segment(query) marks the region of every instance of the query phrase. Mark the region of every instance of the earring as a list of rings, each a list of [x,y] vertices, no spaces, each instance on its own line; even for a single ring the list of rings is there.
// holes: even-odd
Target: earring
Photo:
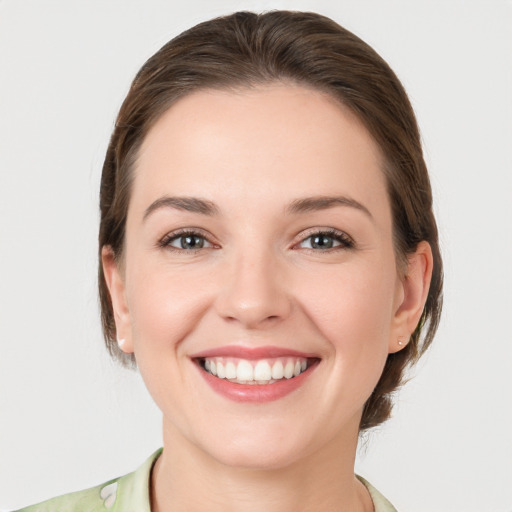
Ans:
[[[405,337],[401,336],[399,336],[398,339],[398,344],[399,346],[403,346],[405,343]]]
[[[124,339],[119,339],[118,337],[117,342],[120,348],[122,348],[126,340],[123,338]]]

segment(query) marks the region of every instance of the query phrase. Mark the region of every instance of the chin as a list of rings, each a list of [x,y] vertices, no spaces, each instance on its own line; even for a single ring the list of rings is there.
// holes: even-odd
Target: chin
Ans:
[[[302,459],[308,457],[317,450],[321,450],[321,446],[305,425],[295,424],[294,428],[290,430],[290,422],[285,424],[281,421],[265,421],[261,419],[258,421],[253,421],[249,428],[245,424],[231,425],[231,428],[211,429],[206,436],[202,435],[197,438],[202,440],[197,446],[212,459],[228,467],[250,470],[279,470],[290,466]]]
[[[245,446],[243,447],[235,447],[210,454],[215,460],[224,465],[229,467],[252,471],[267,471],[284,469],[294,464],[300,457],[296,450],[283,450],[282,447],[268,446],[263,447],[259,446]]]

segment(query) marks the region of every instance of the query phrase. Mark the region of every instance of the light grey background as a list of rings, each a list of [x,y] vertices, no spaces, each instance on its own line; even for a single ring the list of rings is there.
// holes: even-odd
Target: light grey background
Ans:
[[[134,74],[143,62],[168,39],[197,22],[239,9],[264,10],[275,8],[314,10],[329,15],[370,43],[387,59],[404,83],[418,115],[432,177],[446,268],[445,314],[435,345],[411,382],[401,391],[394,418],[372,436],[356,467],[401,510],[411,512],[511,512],[512,467],[512,157],[512,5],[511,1],[358,0],[274,1],[40,0],[0,0],[0,509],[18,507],[66,492],[90,486],[135,469],[161,442],[159,414],[137,376],[112,364],[102,346],[95,287],[98,183],[103,156],[116,112]]]

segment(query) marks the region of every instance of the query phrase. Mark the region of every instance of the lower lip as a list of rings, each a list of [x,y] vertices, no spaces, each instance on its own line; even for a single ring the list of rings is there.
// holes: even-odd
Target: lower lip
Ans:
[[[198,369],[205,380],[215,392],[235,402],[255,402],[259,403],[275,401],[286,396],[301,387],[317,365],[316,361],[305,371],[298,376],[290,379],[283,379],[273,383],[260,385],[259,384],[249,385],[239,384],[231,382],[229,380],[216,377],[206,371],[198,364]]]

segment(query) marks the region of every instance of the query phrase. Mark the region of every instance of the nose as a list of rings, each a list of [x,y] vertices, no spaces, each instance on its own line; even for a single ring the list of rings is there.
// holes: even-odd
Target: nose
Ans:
[[[239,324],[247,329],[261,329],[280,322],[288,317],[292,309],[292,300],[286,289],[285,271],[274,256],[269,251],[235,256],[223,273],[221,290],[216,299],[216,309],[218,314],[227,321]]]

